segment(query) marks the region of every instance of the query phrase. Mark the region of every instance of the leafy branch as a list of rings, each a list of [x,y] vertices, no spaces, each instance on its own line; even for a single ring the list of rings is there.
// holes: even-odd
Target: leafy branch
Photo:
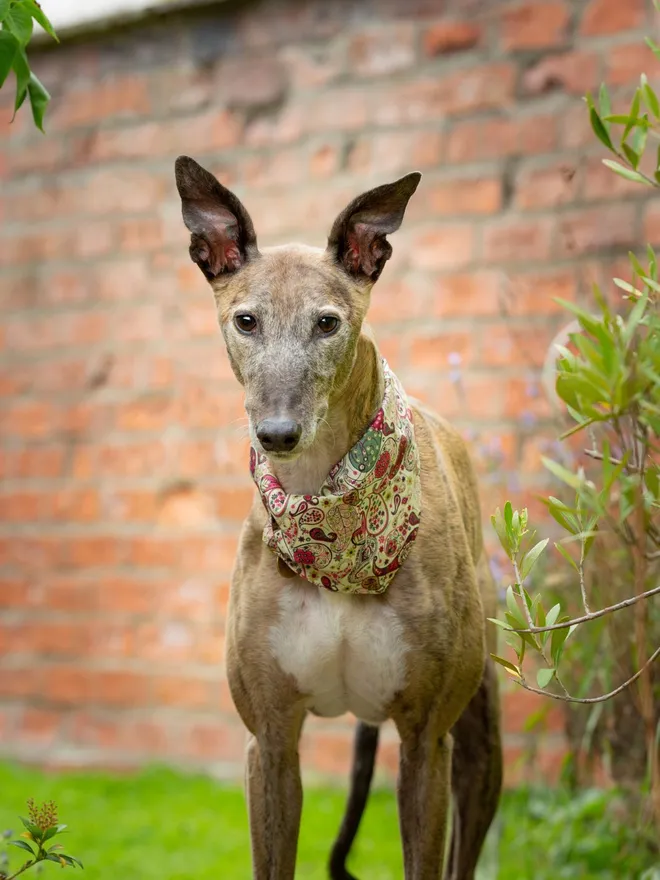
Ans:
[[[37,0],[0,0],[0,89],[4,86],[9,74],[13,71],[16,82],[16,93],[14,105],[14,116],[28,97],[35,124],[43,133],[43,120],[46,108],[50,100],[50,95],[36,75],[31,71],[27,53],[27,47],[33,35],[34,22],[38,23],[54,40],[59,40],[49,20]]]
[[[18,840],[10,840],[8,844],[29,853],[30,857],[15,873],[8,875],[0,871],[0,880],[13,880],[40,862],[49,861],[58,864],[62,867],[84,867],[78,859],[63,852],[64,847],[58,843],[49,844],[51,840],[64,832],[67,826],[58,823],[58,813],[56,805],[52,802],[47,802],[38,807],[33,800],[28,799],[28,818],[20,817],[25,829]]]

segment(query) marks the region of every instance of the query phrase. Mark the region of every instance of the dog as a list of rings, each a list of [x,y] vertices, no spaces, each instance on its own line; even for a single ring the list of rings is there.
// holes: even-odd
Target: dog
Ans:
[[[191,158],[179,157],[174,168],[184,223],[190,234],[189,254],[211,285],[231,366],[244,391],[251,441],[250,468],[259,492],[242,530],[232,578],[226,636],[226,666],[231,695],[248,734],[246,778],[254,880],[293,880],[302,804],[298,743],[307,713],[332,718],[350,711],[358,720],[351,791],[345,818],[329,862],[333,880],[350,879],[345,863],[367,799],[377,747],[379,725],[392,718],[401,740],[397,795],[406,880],[471,879],[502,788],[498,685],[489,656],[495,627],[486,632],[485,617],[495,615],[495,590],[483,549],[478,487],[468,451],[457,430],[419,402],[410,401],[379,352],[365,319],[372,290],[393,250],[386,237],[397,230],[422,176],[415,172],[358,196],[334,219],[325,250],[295,244],[259,250],[253,222],[241,201]]]

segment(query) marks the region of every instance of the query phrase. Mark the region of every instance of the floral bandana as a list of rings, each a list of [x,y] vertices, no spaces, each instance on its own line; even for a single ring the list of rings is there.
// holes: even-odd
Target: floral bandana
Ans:
[[[417,536],[421,512],[420,462],[414,435],[412,413],[402,386],[383,359],[385,390],[382,407],[362,437],[331,470],[318,495],[287,494],[271,471],[265,455],[250,449],[250,469],[269,517],[263,536],[264,541],[291,571],[310,582],[333,591],[361,594],[383,593],[405,561]]]

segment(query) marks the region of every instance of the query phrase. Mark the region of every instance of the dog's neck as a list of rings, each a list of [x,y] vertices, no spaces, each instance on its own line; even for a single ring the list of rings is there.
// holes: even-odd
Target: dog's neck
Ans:
[[[355,360],[348,381],[336,395],[331,397],[327,415],[319,427],[314,443],[291,463],[272,464],[273,472],[286,492],[298,494],[317,494],[332,467],[345,456],[367,429],[382,403],[384,391],[384,379],[381,357],[373,340],[367,331],[359,337]]]

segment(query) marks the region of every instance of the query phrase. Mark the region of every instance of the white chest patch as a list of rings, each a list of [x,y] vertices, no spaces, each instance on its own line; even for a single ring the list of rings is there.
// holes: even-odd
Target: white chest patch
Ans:
[[[270,630],[270,645],[275,659],[283,671],[294,676],[300,690],[308,695],[308,708],[316,714],[333,718],[349,711],[363,721],[374,724],[382,723],[387,717],[386,707],[405,684],[407,648],[403,638],[403,629],[393,610],[377,599],[336,593],[297,581],[280,584],[280,619]]]

